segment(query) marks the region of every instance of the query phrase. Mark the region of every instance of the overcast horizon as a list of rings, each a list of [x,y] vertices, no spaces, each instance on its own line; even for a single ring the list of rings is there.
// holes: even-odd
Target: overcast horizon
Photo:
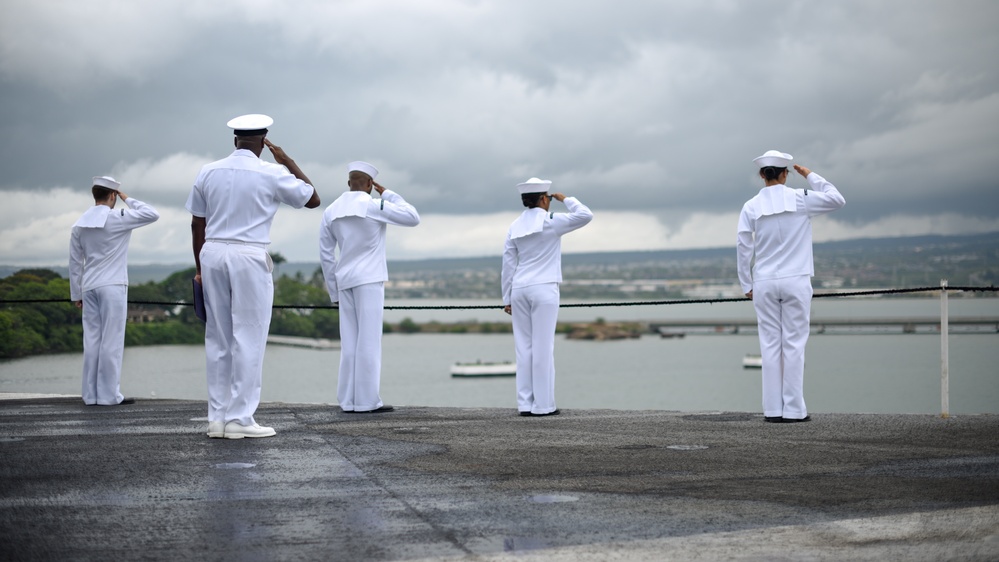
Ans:
[[[686,252],[731,252],[734,261],[735,248],[727,246],[715,247],[638,250],[613,250],[604,252],[592,251],[563,252],[563,256],[578,256],[627,253]],[[944,242],[957,237],[990,237],[999,236],[999,230],[989,232],[953,235],[911,235],[873,238],[849,238],[841,240],[830,240],[816,243],[816,250],[821,253],[825,244],[860,242],[872,240],[880,242],[897,239],[911,239],[923,236],[941,236]],[[500,255],[481,255],[475,256],[424,257],[418,258],[388,258],[389,264],[435,260],[495,260],[498,268],[501,259]],[[16,270],[37,268],[67,270],[67,263],[57,263],[25,265],[8,263],[0,263],[0,276],[11,274]],[[158,268],[165,267],[176,268],[176,272],[194,266],[193,259],[187,261],[138,263],[130,261],[128,266],[138,268]],[[294,260],[287,260],[275,268],[276,273],[290,266],[317,266],[321,263],[317,255],[314,259]],[[9,273],[3,270],[11,269]]]
[[[275,119],[268,138],[288,152],[315,184],[326,207],[346,188],[346,162],[365,159],[380,168],[379,183],[398,192],[419,210],[423,223],[412,229],[388,227],[389,260],[499,256],[507,227],[522,209],[514,185],[533,176],[553,180],[552,190],[577,197],[595,212],[592,224],[563,238],[565,253],[734,247],[737,216],[743,203],[762,187],[751,160],[768,149],[783,150],[836,185],[848,201],[844,209],[814,221],[815,242],[860,238],[999,232],[999,74],[993,62],[999,54],[999,3],[988,1],[759,1],[615,2],[433,1],[297,2],[220,0],[208,3],[100,1],[0,0],[0,129],[3,135],[0,223],[0,264],[48,267],[68,262],[69,228],[90,204],[90,177],[109,173],[121,182],[124,193],[157,207],[162,219],[133,233],[129,257],[134,264],[192,264],[187,196],[200,167],[233,151],[228,119],[244,113],[266,113]],[[294,262],[317,262],[320,211],[282,207],[273,225],[271,250]],[[795,175],[791,187],[808,185]]]

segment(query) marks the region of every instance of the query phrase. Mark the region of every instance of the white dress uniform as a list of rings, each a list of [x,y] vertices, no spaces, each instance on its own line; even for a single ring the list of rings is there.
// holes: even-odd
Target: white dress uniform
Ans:
[[[808,416],[803,394],[804,353],[809,331],[813,268],[811,218],[844,207],[845,200],[835,187],[813,171],[807,177],[809,189],[793,189],[782,184],[765,187],[744,205],[740,215],[737,232],[738,277],[744,294],[752,291],[754,307],[757,313],[762,365],[764,415],[769,418],[803,419]],[[786,168],[791,159],[790,155],[772,151],[757,159],[761,167],[775,165]],[[767,155],[777,158],[772,164]]]
[[[563,199],[569,213],[551,213],[541,208],[526,209],[512,224],[506,237],[502,264],[501,281],[504,305],[511,305],[516,354],[516,386],[518,411],[539,415],[552,413],[557,409],[554,394],[554,340],[559,304],[559,285],[562,281],[561,262],[561,236],[587,225],[593,218],[591,210],[572,196]],[[545,192],[552,182],[534,178],[518,186],[519,193]]]
[[[385,189],[378,201],[365,191],[347,191],[328,206],[323,215],[319,235],[320,255],[326,286],[332,302],[339,302],[341,350],[336,398],[345,412],[362,412],[376,410],[384,406],[380,396],[381,343],[383,327],[384,283],[388,278],[385,243],[387,225],[414,227],[419,224],[420,218],[416,209],[395,192]],[[362,170],[374,179],[378,171],[366,163]],[[362,169],[354,165],[364,163],[352,163],[351,169]]]
[[[127,253],[132,230],[153,223],[159,218],[159,214],[153,207],[133,198],[123,200],[128,209],[113,209],[106,205],[96,205],[87,210],[73,226],[71,236],[69,270],[72,302],[83,301],[84,359],[82,381],[82,398],[85,404],[113,405],[121,402],[124,398],[120,391],[120,379],[127,312]],[[93,185],[115,189],[120,185],[110,177],[95,177]]]
[[[271,225],[281,202],[297,209],[304,207],[314,192],[313,186],[297,178],[285,167],[262,160],[250,150],[237,149],[228,157],[204,166],[197,177],[185,207],[193,216],[206,218],[205,243],[200,253],[201,271],[206,310],[206,361],[209,397],[208,404],[209,423],[234,421],[243,426],[255,425],[253,416],[259,404],[262,380],[262,367],[273,304],[273,264],[267,250]]]

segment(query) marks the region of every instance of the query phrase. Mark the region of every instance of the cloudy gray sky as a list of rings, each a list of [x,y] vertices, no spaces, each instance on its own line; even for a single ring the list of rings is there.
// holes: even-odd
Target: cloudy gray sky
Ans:
[[[127,193],[159,208],[162,219],[132,235],[132,263],[192,263],[186,197],[200,166],[232,152],[229,118],[246,113],[267,113],[275,119],[270,135],[311,176],[326,206],[346,187],[346,162],[363,158],[382,169],[378,179],[417,207],[424,221],[416,229],[391,229],[390,259],[499,255],[508,223],[522,210],[514,185],[532,176],[554,180],[554,190],[577,196],[595,212],[594,222],[563,241],[567,252],[734,246],[736,218],[742,203],[760,188],[751,160],[768,149],[781,149],[836,184],[848,200],[843,211],[814,221],[816,239],[999,231],[999,3],[990,0],[718,1],[459,0],[253,1],[0,0],[0,192],[0,264],[53,265],[67,262],[70,226],[90,204],[90,177],[112,173]],[[272,229],[273,249],[293,261],[318,261],[318,210],[281,209]]]

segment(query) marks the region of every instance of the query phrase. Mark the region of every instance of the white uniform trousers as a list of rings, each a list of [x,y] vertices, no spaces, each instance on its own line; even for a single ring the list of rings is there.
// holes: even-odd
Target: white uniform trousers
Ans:
[[[384,282],[376,282],[362,285],[339,291],[339,311],[341,354],[337,390],[338,401],[343,411],[370,411],[382,407],[383,403],[379,396],[384,306]]]
[[[554,342],[560,295],[558,283],[544,283],[511,289],[511,308],[516,354],[516,378],[518,411],[545,414],[553,412],[556,408],[554,393],[555,375],[554,352]]]
[[[808,415],[803,395],[803,378],[805,349],[809,334],[810,306],[813,292],[809,275],[805,275],[771,280],[753,281],[753,301],[757,316],[762,359],[763,407],[765,416],[801,419]]]
[[[262,245],[256,245],[207,241],[203,246],[200,257],[207,318],[205,339],[208,392],[208,418],[210,422],[219,421],[226,423],[233,420],[245,426],[255,423],[253,416],[259,404],[261,390],[263,361],[271,318],[274,292],[271,259]]]
[[[82,398],[85,404],[116,405],[124,399],[119,388],[124,345],[124,339],[127,314],[127,285],[107,285],[86,291],[83,295],[83,329],[84,355],[82,385]]]

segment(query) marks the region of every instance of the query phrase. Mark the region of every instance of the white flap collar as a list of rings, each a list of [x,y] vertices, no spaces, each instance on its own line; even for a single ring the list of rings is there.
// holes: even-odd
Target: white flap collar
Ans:
[[[95,205],[87,210],[76,222],[72,227],[89,228],[104,228],[108,217],[113,209],[105,205]]]
[[[754,212],[754,218],[758,219],[761,216],[768,216],[785,212],[792,212],[797,210],[797,199],[795,190],[784,185],[779,184],[763,188],[755,199]]]
[[[373,199],[370,194],[362,191],[350,191],[344,193],[333,202],[330,207],[332,219],[335,219],[350,216],[355,216],[365,218],[369,208],[369,204]]]
[[[544,223],[548,214],[543,208],[532,208],[524,211],[513,223],[510,229],[510,238],[515,239],[539,232],[543,229]]]

